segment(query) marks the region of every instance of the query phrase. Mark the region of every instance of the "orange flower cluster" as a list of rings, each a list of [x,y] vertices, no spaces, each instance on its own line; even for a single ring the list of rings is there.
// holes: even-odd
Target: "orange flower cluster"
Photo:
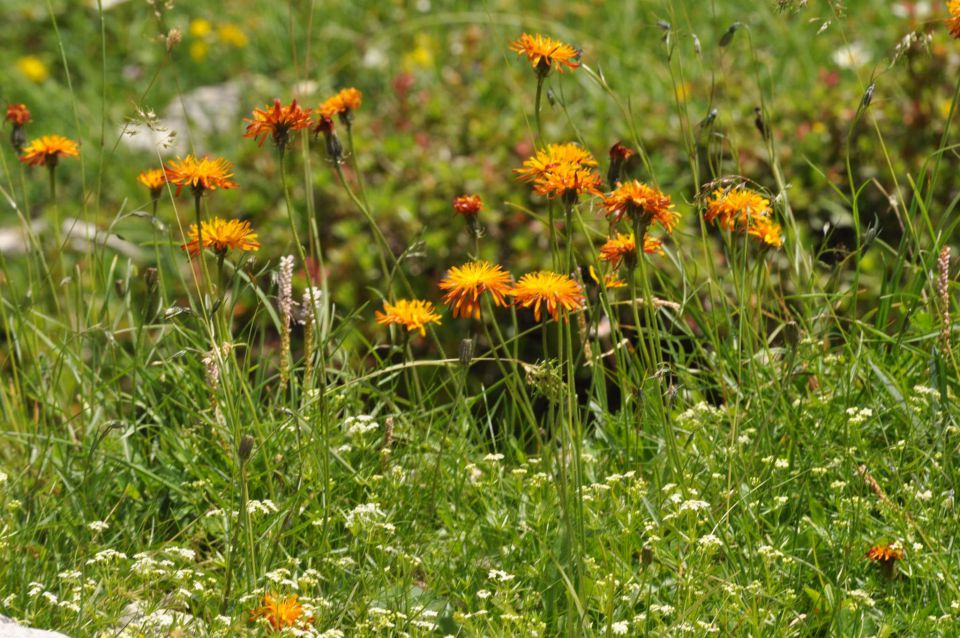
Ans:
[[[565,67],[576,70],[580,65],[581,52],[570,45],[539,34],[532,36],[524,32],[518,39],[510,45],[510,49],[520,56],[526,56],[532,67],[541,75],[547,75],[552,68],[556,68],[558,73],[562,73]]]
[[[189,154],[185,159],[178,158],[169,162],[166,171],[166,177],[169,182],[177,186],[177,196],[184,186],[190,186],[196,196],[209,190],[237,188],[237,183],[231,180],[232,174],[232,164],[223,158],[213,158],[206,156],[199,158]]]
[[[589,152],[574,143],[551,144],[523,162],[522,168],[514,169],[520,181],[532,182],[536,192],[549,198],[561,197],[568,202],[585,193],[599,195],[602,184],[600,175],[594,170],[598,163]]]
[[[262,606],[250,611],[250,620],[254,621],[260,618],[265,619],[275,632],[289,627],[294,627],[303,616],[304,610],[298,599],[297,595],[283,598],[267,593],[264,597]]]
[[[222,255],[232,248],[247,251],[258,251],[260,247],[257,234],[253,232],[249,222],[234,219],[226,220],[219,218],[215,218],[210,222],[201,222],[200,232],[195,224],[191,226],[188,235],[189,241],[182,247],[192,255],[196,255],[201,251],[200,238],[202,234],[202,248],[211,248],[214,252]]]
[[[952,37],[956,39],[960,39],[960,0],[948,0],[947,6],[948,16],[946,23],[950,32]]]
[[[317,112],[320,117],[331,121],[334,116],[339,116],[341,120],[347,122],[353,112],[360,108],[362,101],[362,94],[357,88],[345,88],[326,100],[317,108]]]
[[[282,148],[288,143],[290,132],[304,129],[310,126],[311,111],[300,107],[295,99],[287,106],[283,106],[279,99],[275,99],[273,106],[262,109],[254,109],[252,119],[244,119],[248,123],[244,138],[255,138],[260,146],[271,134],[275,144]]]
[[[599,259],[610,264],[612,268],[617,268],[625,257],[629,259],[636,256],[636,242],[634,233],[626,234],[617,233],[609,238],[599,249]],[[644,235],[643,252],[649,254],[662,253],[662,241],[658,239]]]
[[[16,126],[23,126],[31,121],[31,113],[25,104],[20,103],[18,104],[10,104],[7,108],[5,117],[5,121],[11,122]]]
[[[55,167],[61,157],[79,156],[79,152],[77,143],[61,135],[46,135],[32,141],[25,147],[21,161],[32,166],[42,166]]]
[[[665,194],[659,190],[635,180],[624,183],[620,183],[612,193],[603,197],[603,205],[613,222],[619,222],[626,217],[645,228],[655,224],[659,224],[668,232],[672,232],[680,216],[674,211],[670,196]]]
[[[424,300],[414,300],[400,299],[395,303],[383,302],[383,312],[375,311],[377,323],[384,325],[401,325],[411,332],[416,331],[422,336],[426,336],[426,326],[430,324],[441,324],[441,316],[435,312],[434,304]]]
[[[769,200],[758,193],[743,186],[738,186],[731,189],[716,189],[707,203],[705,219],[723,230],[742,232],[759,240],[766,246],[779,247],[783,244],[781,229],[772,219],[773,215]]]

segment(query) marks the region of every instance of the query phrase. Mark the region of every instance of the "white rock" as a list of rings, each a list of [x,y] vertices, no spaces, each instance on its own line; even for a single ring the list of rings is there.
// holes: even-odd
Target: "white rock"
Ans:
[[[0,615],[0,638],[69,638],[64,634],[57,632],[31,628],[20,626],[10,619]]]

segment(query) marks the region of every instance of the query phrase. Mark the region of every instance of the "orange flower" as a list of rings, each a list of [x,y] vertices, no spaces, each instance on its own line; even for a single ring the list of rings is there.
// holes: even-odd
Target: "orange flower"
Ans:
[[[949,30],[953,38],[960,39],[960,0],[949,0],[947,4],[947,9],[949,16],[946,21]]]
[[[704,219],[724,230],[743,232],[758,239],[766,246],[775,247],[783,246],[781,227],[772,220],[773,213],[768,199],[756,192],[742,186],[738,186],[731,189],[716,189],[708,202]]]
[[[574,198],[584,193],[599,194],[601,183],[600,176],[592,169],[598,165],[593,156],[583,148],[573,143],[551,144],[545,149],[537,151],[535,155],[525,160],[522,167],[514,170],[518,175],[518,180],[533,182],[535,191],[550,198],[560,197]]]
[[[627,283],[618,277],[616,273],[613,272],[605,274],[604,278],[604,285],[606,289],[612,289],[621,288],[627,286]],[[589,268],[589,272],[590,276],[595,283],[599,285],[601,280],[592,264]]]
[[[599,260],[610,263],[613,268],[617,268],[623,258],[631,259],[636,257],[636,242],[634,233],[624,234],[618,233],[608,239],[599,249]],[[649,254],[662,253],[662,242],[658,239],[645,234],[643,242],[643,252]]]
[[[155,196],[160,192],[166,183],[166,173],[164,169],[150,169],[139,173],[137,180],[144,186]]]
[[[310,126],[310,109],[301,109],[295,98],[289,106],[283,106],[279,99],[275,99],[273,106],[262,109],[254,109],[252,119],[244,119],[248,123],[244,138],[257,138],[258,145],[262,145],[268,135],[272,135],[275,144],[281,147],[285,146],[289,139],[289,132],[304,129]]]
[[[497,265],[493,265],[486,261],[475,261],[462,266],[450,268],[438,286],[447,293],[442,301],[453,308],[453,317],[467,317],[480,318],[480,296],[484,293],[489,293],[495,305],[502,307],[508,305],[505,296],[509,295],[512,282],[510,274]]]
[[[571,69],[577,69],[580,65],[581,52],[570,45],[539,34],[532,36],[524,32],[518,39],[510,45],[510,50],[514,51],[521,56],[526,56],[534,69],[541,75],[546,75],[553,67],[557,68],[558,73],[562,73],[565,66]]]
[[[428,301],[399,299],[394,305],[384,300],[383,307],[383,312],[375,311],[377,323],[383,325],[401,325],[411,332],[417,330],[421,336],[426,336],[426,326],[431,323],[439,325],[441,321],[440,315],[435,312],[434,304]]]
[[[454,198],[453,207],[456,213],[466,216],[470,216],[477,215],[483,207],[483,203],[481,199],[478,195],[469,195],[465,194]]]
[[[203,248],[212,248],[217,254],[223,254],[232,248],[247,251],[258,251],[260,247],[257,234],[253,232],[249,221],[234,220],[226,220],[219,218],[215,218],[210,222],[201,222],[202,233],[198,233],[197,225],[192,225],[188,233],[189,241],[181,247],[186,250],[192,255],[198,254],[201,249],[199,242],[199,234],[202,234]]]
[[[747,229],[747,234],[758,239],[765,245],[770,247],[779,248],[783,245],[782,232],[781,226],[767,217],[759,217],[750,224]]]
[[[267,592],[264,597],[262,606],[250,611],[250,620],[253,621],[259,618],[264,618],[275,631],[295,626],[305,611],[298,601],[298,596],[294,595],[284,598],[277,597]]]
[[[566,319],[566,312],[582,309],[585,300],[582,289],[578,283],[569,276],[547,271],[539,271],[524,275],[515,285],[509,294],[514,297],[515,304],[523,308],[533,308],[535,321],[540,321],[541,312],[541,305],[545,305],[548,312],[554,320],[558,319],[559,313],[563,310]]]
[[[629,159],[635,155],[634,151],[621,142],[617,141],[610,149],[609,153],[611,161],[623,162]]]
[[[237,188],[237,183],[231,180],[233,165],[223,158],[213,158],[206,156],[199,158],[189,154],[185,159],[178,158],[169,162],[166,171],[166,178],[171,183],[177,185],[178,196],[184,186],[190,186],[196,196],[207,190],[226,189]]]
[[[870,560],[884,564],[891,564],[898,560],[903,560],[905,556],[904,551],[898,542],[894,542],[885,545],[881,544],[875,545],[868,550],[866,557]]]
[[[624,183],[620,183],[611,194],[603,198],[603,204],[615,223],[626,217],[645,226],[657,223],[663,227],[667,232],[672,232],[680,216],[672,208],[671,198],[657,189],[635,180]]]
[[[19,103],[21,104],[12,104],[8,105],[6,112],[5,120],[11,122],[16,126],[23,126],[31,121],[31,114],[25,104]]]
[[[30,165],[55,167],[60,157],[79,156],[77,143],[65,137],[58,135],[46,135],[32,141],[25,147],[21,161]]]
[[[758,193],[742,186],[737,186],[730,189],[719,188],[714,191],[710,200],[708,200],[705,216],[706,221],[712,223],[725,230],[733,230],[746,227],[750,220],[762,217],[769,217],[771,213],[769,200]]]
[[[597,167],[597,161],[589,152],[573,142],[563,144],[549,144],[546,149],[538,150],[534,155],[523,162],[522,168],[514,169],[520,181],[535,182],[548,174],[558,166],[567,164],[588,167]]]
[[[320,105],[316,111],[321,118],[331,120],[335,116],[339,116],[342,122],[348,123],[353,111],[361,107],[362,99],[362,93],[355,88],[344,88],[335,95],[329,98]]]

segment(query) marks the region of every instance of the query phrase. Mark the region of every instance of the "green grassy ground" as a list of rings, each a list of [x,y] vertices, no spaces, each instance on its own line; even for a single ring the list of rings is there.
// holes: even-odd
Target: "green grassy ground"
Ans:
[[[5,140],[0,153],[0,614],[76,636],[250,636],[276,633],[264,619],[250,620],[265,596],[298,597],[304,613],[283,634],[317,636],[955,636],[960,615],[960,550],[955,547],[958,431],[955,267],[943,249],[957,248],[954,118],[960,63],[940,3],[691,1],[358,3],[232,1],[95,3],[11,0],[0,41],[8,59],[0,72],[0,100],[29,105],[28,138],[55,133],[80,141],[80,156],[60,159],[52,194],[46,169],[23,165]],[[586,273],[611,229],[599,197],[583,196],[568,211],[514,179],[513,170],[545,143],[578,142],[607,170],[607,150],[619,140],[637,152],[624,175],[657,185],[672,197],[681,219],[659,255],[644,256],[624,289],[599,288]],[[501,264],[515,276],[545,267],[585,280],[587,305],[564,321],[535,321],[529,309],[483,307],[482,320],[454,318],[436,286],[447,269],[476,257]],[[250,220],[263,247],[191,261],[180,247],[196,214],[189,191],[164,190],[154,203],[136,175],[186,153],[220,155],[233,162],[238,188],[206,193],[199,214]],[[350,130],[338,123],[344,163],[331,161],[321,136],[298,131],[283,156],[242,136],[250,112],[279,98],[312,107],[347,85],[364,93]],[[703,203],[718,178],[743,179],[768,196],[785,239],[779,250],[706,224]],[[549,34],[583,49],[582,67],[546,77],[538,128],[535,71],[507,48],[523,31]],[[436,302],[443,320],[423,336],[374,322],[383,301],[415,297]],[[294,312],[287,353],[279,259],[293,254],[293,300],[312,283],[324,288],[319,304]],[[450,203],[465,191],[484,197],[477,239]],[[866,558],[870,547],[894,543],[904,554],[893,566]],[[78,239],[79,224],[100,231],[101,242]]]

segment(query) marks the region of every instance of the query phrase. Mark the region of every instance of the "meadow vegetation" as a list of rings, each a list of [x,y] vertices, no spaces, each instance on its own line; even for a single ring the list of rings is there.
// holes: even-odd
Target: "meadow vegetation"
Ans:
[[[956,114],[960,97],[960,2],[797,0],[624,0],[620,2],[267,2],[263,0],[6,0],[0,92],[5,118],[0,170],[0,615],[74,636],[542,636],[955,636],[960,634],[960,550],[957,546],[960,427],[955,252],[958,247]]]

